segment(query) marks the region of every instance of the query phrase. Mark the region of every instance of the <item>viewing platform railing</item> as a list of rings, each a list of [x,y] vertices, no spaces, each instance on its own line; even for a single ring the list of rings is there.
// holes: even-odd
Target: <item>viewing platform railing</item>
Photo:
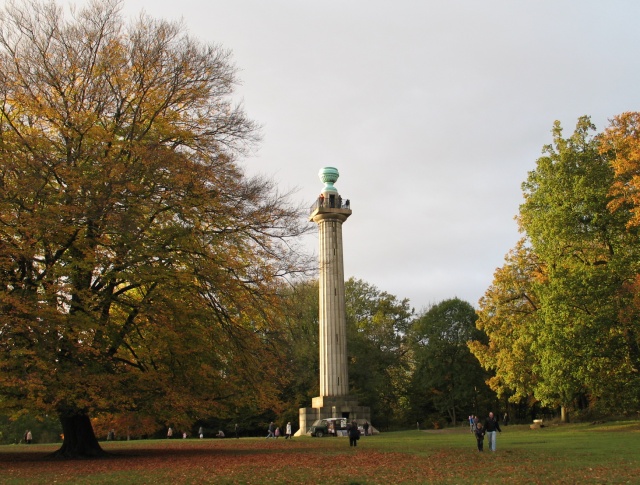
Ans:
[[[344,200],[340,197],[336,198],[321,198],[319,197],[314,203],[311,207],[311,213],[320,208],[343,209],[350,210],[350,202],[348,198]]]

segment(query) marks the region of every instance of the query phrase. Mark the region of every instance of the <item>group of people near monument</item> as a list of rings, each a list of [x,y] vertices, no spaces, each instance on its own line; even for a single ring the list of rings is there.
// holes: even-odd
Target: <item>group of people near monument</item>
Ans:
[[[479,417],[473,415],[469,416],[470,430],[474,434],[477,441],[477,445],[478,451],[483,452],[485,434],[488,439],[489,450],[495,452],[496,450],[496,433],[501,431],[498,419],[495,417],[493,412],[490,412],[487,418],[485,419],[484,424],[477,418]]]
[[[203,439],[205,436],[204,431],[204,427],[200,426],[197,434],[200,439]],[[169,427],[166,435],[168,439],[173,438],[174,432],[173,428]],[[223,430],[219,430],[213,437],[220,438],[224,438],[225,434]],[[234,430],[236,438],[239,438],[239,429],[238,424],[235,424]],[[188,435],[186,431],[182,433],[182,439],[186,439]]]
[[[276,426],[272,421],[268,427],[268,433],[266,438],[274,438],[276,439],[280,437],[282,433],[280,427]],[[288,422],[285,428],[285,434],[284,432],[285,439],[292,439],[292,427],[291,422]]]
[[[359,426],[355,420],[347,424],[347,432],[350,442],[350,446],[357,446],[357,441],[360,437],[360,433]],[[267,430],[268,432],[266,439],[272,438],[277,439],[282,435],[281,429],[274,422],[270,422]],[[292,439],[292,427],[291,422],[288,422],[285,428],[284,435],[285,439]],[[362,428],[366,437],[369,433],[370,424],[366,420]]]
[[[173,434],[174,432],[172,428],[170,427],[169,426],[167,433],[167,438],[169,439],[173,438]],[[185,431],[183,432],[182,433],[182,438],[185,439],[187,438],[187,432]]]
[[[266,439],[272,438],[276,439],[283,435],[285,439],[293,439],[292,429],[292,425],[290,421],[284,427],[284,431],[272,421],[268,426]],[[360,428],[357,422],[355,420],[347,424],[347,434],[350,439],[350,446],[357,446],[357,441],[360,437]],[[362,427],[365,436],[369,435],[370,424],[366,420]],[[170,439],[174,436],[174,431],[172,427],[168,427],[166,436]],[[201,425],[198,430],[197,434],[200,439],[204,439],[204,429]],[[234,432],[236,438],[239,438],[239,425],[235,423]],[[217,438],[225,438],[225,433],[221,430],[214,436]],[[25,441],[29,442],[30,442],[30,432],[28,432],[29,436],[29,440],[27,441],[25,433]],[[183,433],[183,438],[187,438],[187,432]],[[115,431],[113,431],[114,439],[115,437]]]

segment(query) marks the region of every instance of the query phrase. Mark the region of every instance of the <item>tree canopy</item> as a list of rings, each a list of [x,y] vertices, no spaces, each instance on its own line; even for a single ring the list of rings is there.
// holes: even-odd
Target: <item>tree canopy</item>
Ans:
[[[350,392],[358,397],[359,401],[370,407],[372,416],[377,426],[384,428],[403,420],[406,407],[406,397],[408,378],[408,348],[406,342],[406,334],[414,319],[414,315],[408,299],[400,299],[362,280],[351,278],[345,283],[346,319],[347,326]]]
[[[461,413],[478,412],[477,400],[480,395],[486,395],[486,375],[475,356],[468,350],[471,343],[484,341],[484,334],[475,327],[477,317],[475,309],[468,303],[454,297],[432,306],[415,321],[410,332],[413,349],[415,367],[412,377],[412,393],[413,407],[426,417],[429,403],[438,414],[446,416],[455,425]]]
[[[277,312],[281,278],[301,271],[306,266],[294,243],[303,230],[301,212],[268,180],[246,177],[237,159],[258,140],[258,128],[231,99],[237,76],[229,52],[216,45],[205,45],[190,37],[180,24],[143,16],[131,23],[123,21],[118,0],[95,0],[67,15],[58,4],[33,1],[5,6],[0,22],[0,407],[17,411],[28,409],[60,415],[66,439],[61,452],[69,455],[98,452],[97,441],[84,439],[89,414],[119,410],[150,414],[166,424],[181,425],[204,413],[222,413],[242,403],[260,408],[271,405],[279,382],[280,354],[269,338]]]
[[[518,220],[525,237],[508,259],[507,264],[496,272],[493,284],[481,301],[479,327],[486,331],[490,339],[488,346],[475,345],[473,350],[486,367],[497,371],[491,387],[518,400],[526,395],[547,405],[589,410],[628,411],[640,401],[638,337],[639,325],[637,306],[638,252],[634,167],[638,162],[636,151],[639,116],[627,113],[613,119],[605,134],[596,134],[589,117],[580,118],[572,135],[565,139],[559,122],[553,127],[553,144],[545,147],[543,154],[523,185],[524,199]],[[519,365],[525,365],[530,374],[518,370]]]

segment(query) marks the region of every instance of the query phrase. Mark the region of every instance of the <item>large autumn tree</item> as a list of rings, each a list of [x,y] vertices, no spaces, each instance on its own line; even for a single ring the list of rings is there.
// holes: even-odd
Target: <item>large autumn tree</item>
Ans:
[[[205,45],[188,36],[181,25],[144,16],[129,24],[121,17],[119,0],[96,0],[68,15],[59,4],[34,1],[7,4],[0,18],[0,408],[17,413],[27,410],[60,416],[64,434],[61,456],[94,455],[101,452],[90,424],[91,413],[125,411],[151,415],[167,425],[187,426],[192,420],[240,406],[259,408],[270,407],[280,384],[282,360],[270,337],[278,310],[279,279],[302,268],[299,256],[292,250],[304,219],[270,181],[246,177],[237,158],[257,140],[256,126],[230,98],[237,79],[229,52],[215,45]]]
[[[611,165],[614,175],[614,179],[609,192],[611,199],[608,207],[615,213],[625,212],[628,227],[640,227],[640,112],[625,112],[613,118],[601,137],[600,152],[609,156]]]

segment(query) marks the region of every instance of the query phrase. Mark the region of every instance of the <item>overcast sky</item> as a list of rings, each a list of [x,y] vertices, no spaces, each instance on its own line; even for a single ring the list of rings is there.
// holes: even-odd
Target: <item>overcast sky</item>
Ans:
[[[192,35],[205,42],[219,43],[232,51],[242,84],[236,90],[249,116],[263,126],[263,140],[256,155],[245,160],[246,172],[275,178],[283,191],[297,187],[294,200],[310,206],[323,186],[316,175],[323,166],[335,166],[341,174],[335,188],[350,201],[353,214],[343,227],[345,275],[361,279],[400,298],[408,298],[417,311],[448,298],[459,297],[475,306],[492,281],[494,272],[519,237],[514,217],[522,200],[521,185],[546,144],[550,143],[553,121],[560,120],[569,136],[579,116],[590,115],[600,132],[615,114],[640,109],[640,2],[633,0],[457,0],[315,0],[125,0],[125,12],[130,16],[144,9],[150,16],[183,20]],[[316,234],[305,243],[317,254]]]

